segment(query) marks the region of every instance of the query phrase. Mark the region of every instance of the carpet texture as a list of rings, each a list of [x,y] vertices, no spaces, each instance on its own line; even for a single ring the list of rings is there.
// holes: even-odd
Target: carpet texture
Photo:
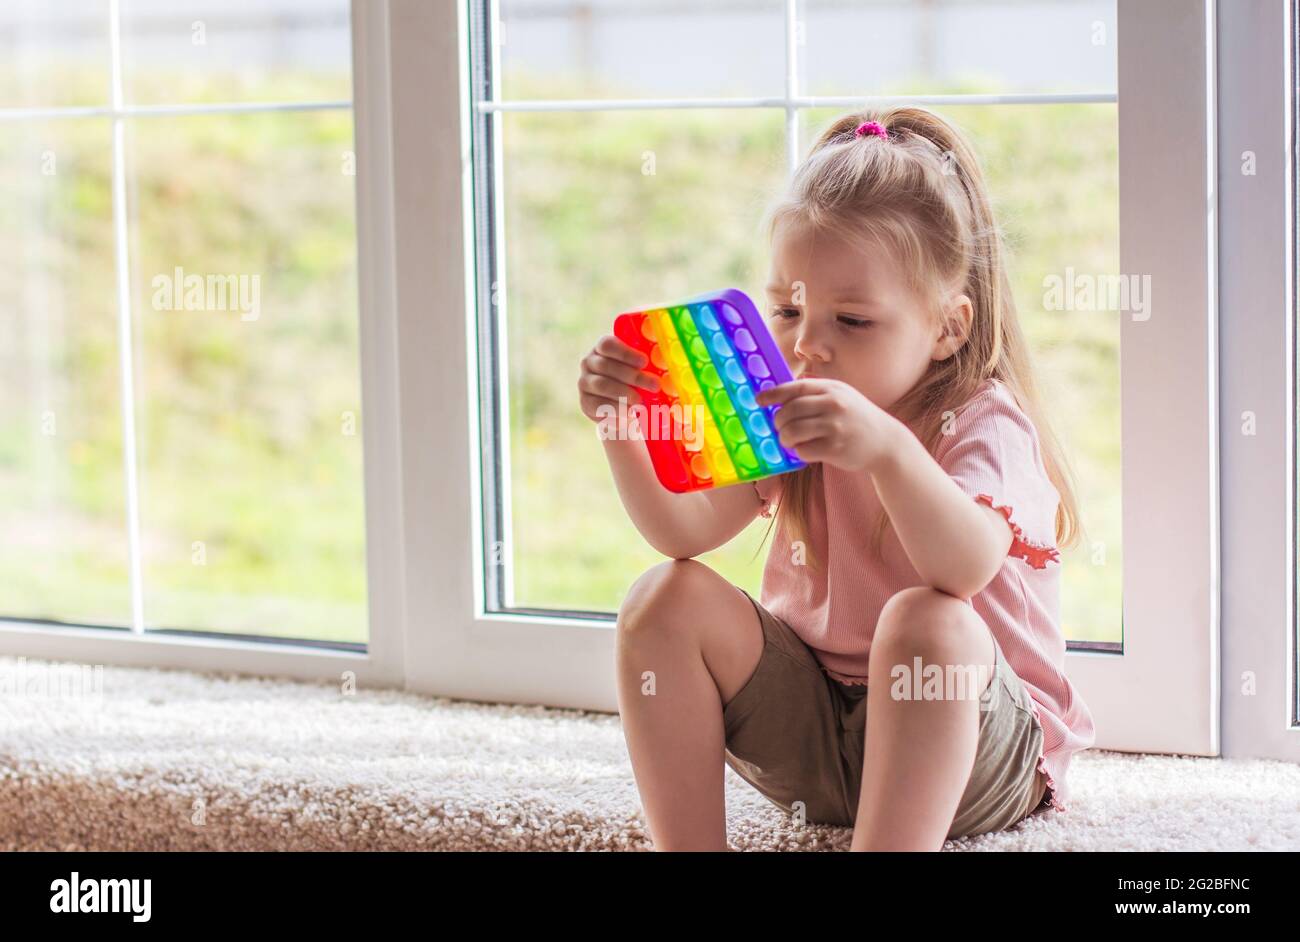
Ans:
[[[14,678],[51,677],[66,666],[18,658],[0,658],[0,729],[0,850],[647,850],[649,845],[618,716],[538,707],[487,705],[387,691],[344,694],[331,685],[104,666],[99,688],[25,689]],[[1075,757],[1070,771],[1073,794],[1069,812],[1042,812],[1012,830],[946,843],[946,850],[1300,850],[1300,767],[1285,762],[1124,754],[1092,750]],[[851,829],[814,825],[800,827],[726,768],[729,839],[736,850],[847,850]]]

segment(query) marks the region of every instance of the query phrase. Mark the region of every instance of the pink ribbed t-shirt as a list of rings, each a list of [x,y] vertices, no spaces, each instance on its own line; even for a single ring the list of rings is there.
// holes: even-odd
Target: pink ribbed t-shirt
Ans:
[[[936,446],[935,459],[964,492],[1004,514],[1015,535],[1007,557],[992,581],[969,601],[991,630],[1009,665],[1027,687],[1045,737],[1037,768],[1045,774],[1053,807],[1064,811],[1068,794],[1066,774],[1071,755],[1094,744],[1093,716],[1064,672],[1065,641],[1059,618],[1060,564],[1055,542],[1055,517],[1060,495],[1046,473],[1035,428],[1004,383],[990,378],[953,418]],[[813,652],[827,676],[844,683],[866,684],[871,643],[880,611],[893,593],[923,583],[891,528],[882,542],[883,566],[869,546],[882,508],[870,475],[822,464],[822,486],[810,492],[808,548],[824,566],[809,566],[794,552],[783,522],[779,524],[763,573],[760,602],[787,623]],[[754,481],[764,518],[772,515],[785,475]]]

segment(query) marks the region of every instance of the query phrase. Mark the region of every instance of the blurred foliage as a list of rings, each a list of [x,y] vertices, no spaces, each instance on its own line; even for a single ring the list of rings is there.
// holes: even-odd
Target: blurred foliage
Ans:
[[[145,625],[354,641],[366,639],[366,592],[355,238],[352,115],[347,111],[146,117],[126,122],[125,148]],[[109,120],[67,118],[39,123],[16,123],[0,144],[0,203],[20,225],[5,228],[9,243],[0,268],[0,298],[12,321],[1,339],[0,516],[12,536],[0,551],[5,614],[101,624],[129,625],[118,327]],[[177,267],[186,275],[236,275],[256,291],[257,310],[228,302],[223,310],[156,309],[154,278],[172,279]],[[303,87],[304,98],[324,98],[328,89]],[[151,97],[166,98],[168,82],[161,77]],[[40,426],[47,413],[55,417],[54,435]]]
[[[126,146],[146,624],[363,642],[366,619],[353,178],[342,171],[353,123],[346,111],[136,119],[127,123]],[[503,123],[514,600],[519,605],[613,611],[633,578],[662,558],[645,544],[622,510],[592,426],[576,408],[577,362],[620,312],[733,284],[756,296],[766,274],[766,253],[757,222],[786,175],[783,114],[777,110],[507,113]],[[9,218],[0,289],[11,327],[0,334],[0,518],[11,535],[0,551],[5,614],[108,624],[129,623],[112,214],[110,121],[89,118],[16,124],[0,142],[0,202]],[[1120,640],[1118,314],[1042,310],[1042,280],[1048,273],[1118,271],[1116,111],[1106,104],[942,108],[976,138],[1014,253],[1013,283],[1055,425],[1076,464],[1089,539],[1105,548],[1099,565],[1092,542],[1066,556],[1064,611],[1069,638]],[[151,278],[180,266],[187,273],[260,274],[261,317],[243,322],[237,312],[154,311]],[[758,521],[704,561],[757,594],[764,522]],[[299,97],[332,98],[337,85],[298,79]],[[802,114],[804,149],[833,112]],[[537,97],[566,95],[554,79],[529,76]],[[217,93],[186,86],[189,99],[213,100]],[[42,433],[45,413],[57,416],[58,434]],[[56,155],[57,173],[41,173],[47,151]],[[205,565],[194,563],[194,543],[202,541]],[[347,413],[355,416],[355,435],[343,433]]]

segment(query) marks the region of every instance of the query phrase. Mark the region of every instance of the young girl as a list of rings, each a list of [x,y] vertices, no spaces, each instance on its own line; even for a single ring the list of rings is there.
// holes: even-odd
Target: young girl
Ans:
[[[1045,421],[1004,266],[1004,252],[981,169],[965,136],[939,115],[919,107],[844,115],[823,133],[766,220],[773,252],[767,295],[769,328],[796,378],[759,394],[759,403],[774,405],[777,436],[809,466],[750,484],[673,495],[658,484],[642,440],[601,435],[623,505],[646,540],[670,558],[635,580],[618,614],[616,663],[621,718],[652,841],[657,849],[727,849],[722,760],[775,804],[803,820],[853,826],[851,849],[938,850],[946,839],[1009,828],[1042,808],[1064,809],[1070,756],[1094,743],[1093,717],[1064,673],[1065,642],[1059,624],[1060,551],[1079,539],[1076,505],[1065,460]],[[606,335],[584,359],[578,384],[583,412],[596,422],[636,387],[658,388],[642,354]],[[765,565],[760,602],[693,558],[723,544],[775,503],[777,531]]]

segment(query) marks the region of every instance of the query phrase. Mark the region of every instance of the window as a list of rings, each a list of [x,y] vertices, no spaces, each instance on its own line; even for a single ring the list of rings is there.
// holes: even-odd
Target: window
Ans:
[[[474,3],[478,293],[482,320],[486,610],[596,617],[614,610],[634,576],[660,559],[626,519],[591,427],[577,409],[571,381],[580,357],[620,312],[726,285],[760,296],[768,262],[756,224],[769,200],[828,120],[859,103],[862,88],[928,103],[971,132],[980,148],[1012,249],[1014,290],[1052,420],[1074,464],[1086,531],[1082,545],[1064,554],[1063,619],[1069,640],[1116,651],[1122,639],[1122,578],[1119,344],[1121,311],[1092,307],[1050,308],[1047,279],[1101,279],[1120,271],[1115,0],[1028,3],[944,2],[929,4],[757,1],[686,5],[668,1],[501,0],[498,21],[487,4]],[[759,550],[766,521],[758,522],[703,560],[757,595],[764,557]]]
[[[656,561],[621,515],[593,430],[581,423],[570,382],[578,357],[619,311],[709,285],[754,288],[767,262],[753,223],[826,115],[858,104],[860,92],[915,94],[977,135],[1017,257],[1015,290],[1059,432],[1076,463],[1091,541],[1066,564],[1067,669],[1095,716],[1100,748],[1216,754],[1220,682],[1261,670],[1263,697],[1224,699],[1225,723],[1279,734],[1246,750],[1291,755],[1276,710],[1291,703],[1296,663],[1284,586],[1294,555],[1277,524],[1284,449],[1220,433],[1253,407],[1263,427],[1290,428],[1275,412],[1293,390],[1283,373],[1282,252],[1254,251],[1261,233],[1282,246],[1280,166],[1261,158],[1258,178],[1226,173],[1249,139],[1258,155],[1286,153],[1265,101],[1285,85],[1262,38],[1288,35],[1204,0],[1093,3],[1014,4],[1019,19],[972,51],[954,40],[997,23],[1007,4],[658,3],[357,3],[322,23],[326,5],[183,9],[177,42],[209,44],[170,61],[168,48],[137,57],[151,20],[175,13],[126,1],[5,8],[12,50],[0,79],[2,197],[24,225],[0,267],[0,292],[17,328],[0,334],[0,520],[14,536],[0,548],[0,645],[7,654],[336,679],[488,701],[614,710],[612,610],[638,568]],[[154,308],[155,270],[180,253],[186,274],[263,274],[256,321],[231,311]],[[1047,309],[1043,278],[1110,271],[1151,277],[1151,316]],[[743,586],[758,588],[758,525],[706,560]],[[893,85],[822,43],[850,31],[887,45]],[[1219,661],[1220,526],[1225,624],[1243,624]],[[1219,295],[1225,312],[1251,312],[1249,330],[1218,330]],[[242,580],[220,570],[232,544],[244,550]],[[1220,514],[1219,441],[1227,442]],[[52,150],[53,178],[33,174]],[[1044,73],[1040,42],[1060,68]]]
[[[0,264],[0,303],[11,323],[0,335],[0,502],[0,582],[6,619],[127,629],[139,635],[181,631],[364,645],[367,634],[350,21],[347,0],[292,0],[239,4],[201,0],[89,0],[80,3],[7,3],[0,12],[8,66],[0,77],[1,211],[12,221]]]

